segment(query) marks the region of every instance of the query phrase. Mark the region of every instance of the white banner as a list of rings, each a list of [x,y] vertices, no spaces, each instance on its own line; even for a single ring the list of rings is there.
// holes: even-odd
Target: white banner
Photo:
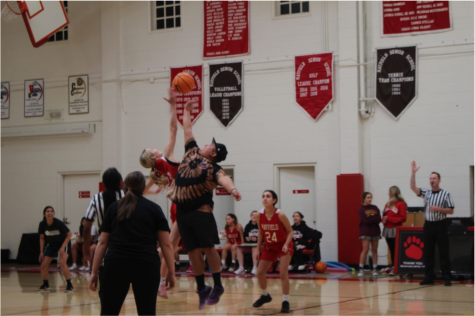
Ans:
[[[34,80],[25,80],[24,95],[24,117],[35,117],[44,115],[44,79],[36,79]]]
[[[69,76],[68,84],[69,106],[69,114],[80,114],[89,113],[89,92],[88,75],[79,75],[77,76]]]

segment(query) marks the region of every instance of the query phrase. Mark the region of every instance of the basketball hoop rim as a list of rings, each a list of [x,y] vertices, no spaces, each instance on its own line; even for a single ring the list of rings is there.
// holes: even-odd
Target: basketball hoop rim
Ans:
[[[10,10],[12,12],[16,15],[21,15],[24,11],[24,7],[22,3],[20,2],[22,1],[17,1],[20,9],[20,12],[15,12],[17,11],[13,10],[9,4],[9,1],[5,1],[7,6]]]

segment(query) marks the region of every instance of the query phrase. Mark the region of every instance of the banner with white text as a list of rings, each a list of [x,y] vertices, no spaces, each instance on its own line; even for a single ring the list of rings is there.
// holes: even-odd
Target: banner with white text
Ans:
[[[171,68],[170,73],[170,87],[173,87],[173,80],[177,74],[183,72],[187,73],[192,76],[195,82],[195,85],[192,91],[186,94],[181,94],[178,92],[176,92],[176,97],[177,119],[183,126],[183,114],[184,106],[188,101],[193,100],[197,103],[196,104],[192,111],[191,116],[192,125],[203,112],[203,87],[202,83],[203,75],[203,68],[202,64],[197,66],[190,66],[174,68]]]

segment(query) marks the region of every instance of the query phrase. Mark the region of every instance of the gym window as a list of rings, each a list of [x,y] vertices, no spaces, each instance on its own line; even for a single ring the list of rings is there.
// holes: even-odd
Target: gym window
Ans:
[[[286,16],[298,14],[303,13],[309,13],[309,1],[278,1],[277,4],[277,8],[276,12],[277,12],[276,16]]]
[[[50,37],[48,42],[52,42],[63,41],[68,40],[68,25],[62,29],[57,32]],[[68,1],[63,1],[64,9],[65,7],[66,14],[68,14]]]
[[[152,9],[152,30],[161,30],[166,29],[177,28],[181,27],[181,10],[180,1],[154,1],[151,3]]]

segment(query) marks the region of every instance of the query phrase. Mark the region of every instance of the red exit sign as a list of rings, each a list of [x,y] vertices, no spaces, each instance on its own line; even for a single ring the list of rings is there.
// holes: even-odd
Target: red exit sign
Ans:
[[[216,189],[216,193],[217,197],[218,195],[220,196],[227,195],[231,195],[231,193],[228,193],[226,189],[222,187],[217,187]]]
[[[293,194],[309,194],[309,190],[293,190]]]
[[[79,191],[79,198],[90,198],[90,191]]]

